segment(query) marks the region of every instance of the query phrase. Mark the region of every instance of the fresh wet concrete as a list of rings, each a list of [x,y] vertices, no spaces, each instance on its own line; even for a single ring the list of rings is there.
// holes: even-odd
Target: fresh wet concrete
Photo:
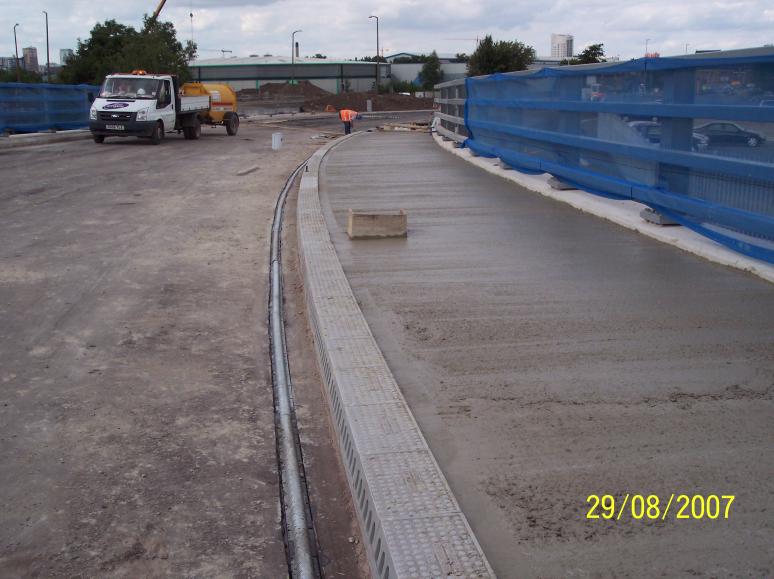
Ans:
[[[770,449],[774,434],[774,288],[764,280],[705,261],[486,174],[438,148],[425,133],[360,135],[330,152],[321,169],[321,193],[332,237],[343,266],[373,332],[455,494],[499,577],[551,576],[769,575],[773,570],[770,486],[774,471]],[[663,507],[671,495],[736,495],[728,519],[675,520],[675,510],[664,520],[586,519],[589,495],[612,494],[620,502],[626,494],[659,495]],[[350,241],[346,234],[347,210],[407,210],[408,238]]]

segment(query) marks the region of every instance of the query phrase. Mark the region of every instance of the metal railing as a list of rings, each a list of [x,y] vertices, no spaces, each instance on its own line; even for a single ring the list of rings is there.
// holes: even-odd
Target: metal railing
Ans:
[[[436,129],[439,135],[460,143],[464,142],[468,137],[464,116],[466,95],[465,79],[460,79],[436,85],[435,89],[441,93],[434,101],[439,105],[439,110],[435,112],[435,117],[439,119]]]
[[[634,200],[743,254],[774,263],[774,47],[667,58],[648,58],[624,62],[558,67],[478,77],[441,84],[436,129],[441,136],[462,143],[478,155],[499,158],[505,165],[529,173],[548,173],[579,188],[613,198]]]

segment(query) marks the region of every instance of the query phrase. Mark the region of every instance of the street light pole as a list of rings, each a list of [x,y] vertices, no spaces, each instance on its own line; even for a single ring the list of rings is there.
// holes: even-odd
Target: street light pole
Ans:
[[[379,58],[379,20],[378,16],[371,15],[368,19],[374,18],[376,21],[376,67],[375,90],[376,94],[380,93],[379,92],[379,67],[380,63]]]
[[[45,14],[46,30],[46,36],[47,58],[47,69],[46,82],[51,83],[50,72],[50,58],[49,39],[48,16],[47,11],[41,11]]]
[[[650,40],[648,37],[645,42],[645,56],[647,59],[648,51],[648,45]]]
[[[291,36],[292,40],[291,53],[291,84],[295,84],[295,73],[294,69],[295,53],[295,34],[303,31],[301,29],[293,31]]]
[[[17,82],[20,82],[20,72],[18,52],[18,46],[16,30],[20,23],[16,23],[13,29],[14,33],[15,51],[15,66],[16,72]]]

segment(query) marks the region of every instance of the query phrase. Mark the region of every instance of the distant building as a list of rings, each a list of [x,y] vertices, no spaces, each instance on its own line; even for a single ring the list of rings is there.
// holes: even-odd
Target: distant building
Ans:
[[[228,84],[235,90],[258,89],[265,84],[274,83],[282,83],[305,80],[331,93],[354,91],[359,92],[373,89],[376,75],[376,63],[365,61],[354,61],[310,58],[306,57],[293,58],[289,56],[269,56],[263,57],[200,59],[189,63],[189,69],[194,80],[205,82],[220,82]],[[390,76],[390,64],[383,63],[379,65],[380,85]]]
[[[531,65],[529,65],[528,69],[533,69],[540,68],[546,66],[556,66],[560,65],[561,61],[565,60],[565,57],[543,56],[537,55]]]
[[[28,71],[38,72],[39,67],[38,60],[37,51],[36,47],[27,47],[23,49],[23,68]]]
[[[60,62],[62,65],[66,64],[68,60],[74,56],[74,51],[71,49],[60,49],[59,53],[60,55]]]
[[[16,66],[16,59],[14,55],[9,57],[0,57],[0,70],[15,70]]]
[[[574,39],[572,35],[564,34],[551,34],[551,57],[563,59],[572,57],[574,48],[573,43]]]
[[[421,86],[420,73],[424,65],[419,63],[392,63],[390,66],[391,79],[398,81],[406,81]],[[441,70],[443,74],[443,82],[467,77],[467,63],[461,62],[447,62],[441,62]]]
[[[425,56],[429,56],[432,51],[427,53],[411,52],[402,52],[389,55],[384,57],[387,62],[392,63],[397,59]],[[460,62],[456,54],[437,53],[437,55],[441,64],[447,63]]]

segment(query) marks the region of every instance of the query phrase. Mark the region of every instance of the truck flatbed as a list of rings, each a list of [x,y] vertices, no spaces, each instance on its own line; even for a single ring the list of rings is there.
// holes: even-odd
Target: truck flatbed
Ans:
[[[210,106],[210,98],[208,94],[203,96],[184,96],[180,97],[180,112],[184,113],[209,110]]]

